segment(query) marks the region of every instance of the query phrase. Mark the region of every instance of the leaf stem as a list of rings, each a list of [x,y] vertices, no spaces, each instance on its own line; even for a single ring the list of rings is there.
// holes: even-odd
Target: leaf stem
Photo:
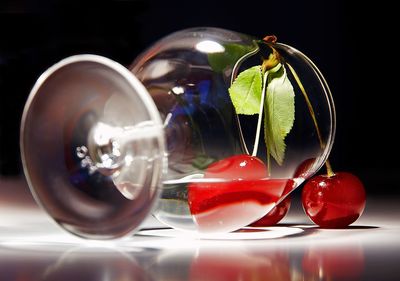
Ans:
[[[321,149],[324,149],[326,145],[323,141],[321,133],[318,125],[313,107],[311,103],[304,87],[299,77],[293,67],[288,63],[286,63],[290,70],[300,89],[304,97],[311,116],[316,130]],[[328,177],[331,177],[335,175],[335,174],[332,169],[332,167],[328,159],[324,162],[326,167]]]
[[[266,82],[268,75],[267,73],[263,73],[263,83],[261,100],[260,104],[258,120],[257,125],[256,134],[253,149],[252,156],[256,156],[257,154],[259,143],[260,134],[261,128],[261,124],[263,116],[263,111],[265,98],[266,86]]]

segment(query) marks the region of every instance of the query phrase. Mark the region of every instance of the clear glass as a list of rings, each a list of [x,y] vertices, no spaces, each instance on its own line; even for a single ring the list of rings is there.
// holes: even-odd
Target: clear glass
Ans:
[[[110,239],[124,236],[135,231],[148,214],[158,195],[158,189],[164,167],[164,140],[161,121],[154,104],[145,89],[126,68],[106,58],[92,55],[77,55],[63,60],[46,71],[38,80],[32,90],[24,110],[21,128],[21,152],[25,174],[32,192],[37,202],[66,230],[81,237],[96,239]]]
[[[153,213],[161,222],[178,229],[203,233],[230,232],[247,225],[262,217],[323,165],[332,147],[335,129],[335,112],[332,98],[325,80],[314,64],[302,53],[287,45],[261,40],[231,31],[214,28],[194,28],[173,33],[157,42],[139,56],[128,69],[106,58],[92,55],[80,55],[68,58],[53,66],[40,77],[32,90],[24,111],[21,128],[21,150],[25,173],[34,196],[55,221],[68,231],[85,238],[106,239],[121,237],[133,232],[152,210],[153,203],[158,199]],[[268,112],[261,96],[259,104],[260,111],[251,115],[238,114],[228,90],[240,74],[254,66],[263,65],[274,54],[280,64],[268,70],[274,78],[273,69],[279,69],[282,78],[283,73],[292,86],[294,106],[293,123],[284,140],[285,146],[284,156],[279,163],[266,147],[264,140],[271,137],[268,130],[264,131],[263,113]],[[265,80],[262,92],[267,100],[271,91]]]
[[[154,214],[160,221],[174,228],[204,232],[227,232],[236,230],[253,222],[265,215],[299,185],[321,168],[327,158],[333,143],[335,128],[335,114],[333,100],[326,81],[312,61],[299,51],[287,45],[259,40],[250,36],[216,28],[195,28],[176,32],[160,40],[139,56],[131,65],[130,70],[144,85],[155,102],[165,126],[168,161],[168,172],[163,181],[162,193]],[[274,53],[278,53],[279,60],[293,88],[294,94],[294,124],[285,139],[286,147],[283,162],[278,164],[267,152],[262,125],[258,129],[259,114],[249,115],[237,114],[230,97],[228,89],[240,73],[254,66],[261,64]],[[259,165],[254,158],[249,158],[249,153],[265,163]],[[260,130],[258,145],[255,139]]]

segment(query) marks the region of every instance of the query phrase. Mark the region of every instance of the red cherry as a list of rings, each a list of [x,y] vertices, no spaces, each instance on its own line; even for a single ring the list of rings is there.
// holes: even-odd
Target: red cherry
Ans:
[[[264,163],[256,157],[248,155],[235,155],[216,162],[212,164],[206,169],[203,182],[195,182],[188,185],[188,199],[189,207],[198,228],[202,232],[207,232],[232,231],[246,225],[258,217],[262,216],[267,208],[272,208],[281,196],[288,180],[284,179],[269,179],[267,176],[267,169]]]
[[[287,213],[289,209],[291,204],[291,200],[290,196],[288,196],[280,203],[276,206],[266,215],[260,219],[250,225],[250,226],[257,227],[272,226],[276,224],[284,218]]]
[[[250,180],[261,179],[267,177],[267,169],[264,163],[259,158],[255,157],[245,154],[235,155],[218,161],[213,163],[206,169],[205,174],[205,178],[229,179],[230,180]]]
[[[324,228],[342,228],[348,226],[359,218],[365,207],[366,199],[366,195],[364,187],[361,181],[355,176],[346,172],[339,172],[332,176],[321,175],[311,178],[305,185],[302,192],[302,201],[303,207],[306,213],[314,223]]]
[[[250,226],[257,227],[272,226],[276,224],[284,218],[290,208],[291,202],[290,196],[288,196],[263,217],[257,221],[251,224]],[[298,178],[300,177],[305,178],[315,161],[315,157],[310,159],[307,159],[300,164],[296,170],[294,174],[294,178]],[[286,186],[282,196],[285,196],[298,186],[293,180],[289,180]]]

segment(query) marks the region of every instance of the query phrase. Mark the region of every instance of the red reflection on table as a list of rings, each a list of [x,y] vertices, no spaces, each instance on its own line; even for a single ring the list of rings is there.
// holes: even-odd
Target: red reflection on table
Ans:
[[[351,281],[361,280],[361,276],[364,270],[364,254],[362,248],[350,244],[349,246],[336,248],[312,247],[305,252],[302,262],[303,273],[306,278],[304,280],[347,280],[353,280]]]
[[[286,251],[274,251],[271,253],[260,253],[241,251],[226,251],[222,250],[216,251],[210,251],[204,252],[200,251],[199,255],[193,261],[190,268],[190,281],[206,280],[209,281],[233,281],[237,280],[244,281],[269,280],[279,281],[282,280],[290,280],[290,269],[289,256]]]

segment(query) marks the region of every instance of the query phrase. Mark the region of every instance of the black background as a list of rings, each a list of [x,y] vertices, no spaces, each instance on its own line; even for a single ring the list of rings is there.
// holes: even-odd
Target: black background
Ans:
[[[387,6],[386,0],[371,4],[340,0],[312,0],[258,1],[244,0],[230,1],[206,0],[201,1],[111,0],[106,1],[48,0],[33,1],[27,0],[12,1],[2,0],[0,4],[0,98],[1,109],[0,146],[0,176],[21,175],[21,168],[18,144],[20,120],[23,106],[31,88],[40,74],[53,64],[70,55],[84,53],[92,53],[106,56],[127,66],[136,56],[153,42],[174,31],[188,27],[209,26],[225,28],[260,37],[270,34],[277,35],[279,41],[293,46],[305,53],[316,63],[328,81],[335,100],[337,113],[337,132],[331,160],[334,169],[352,172],[363,180],[369,194],[399,193],[398,175],[399,166],[398,140],[395,135],[398,131],[399,95],[396,67],[399,50],[394,41],[397,35],[395,9]]]

